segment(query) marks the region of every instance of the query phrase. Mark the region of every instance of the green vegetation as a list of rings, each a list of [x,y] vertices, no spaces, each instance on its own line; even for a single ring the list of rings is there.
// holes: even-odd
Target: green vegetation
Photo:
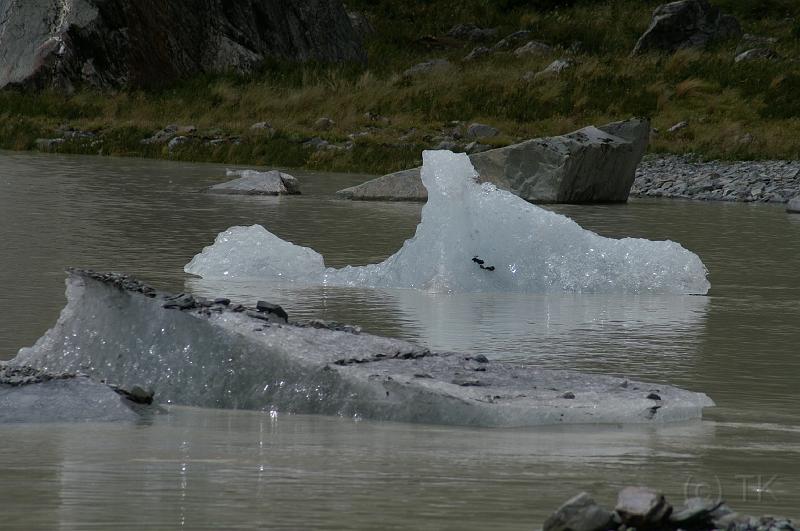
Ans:
[[[714,0],[722,9],[739,17],[746,33],[776,38],[780,60],[733,63],[736,42],[721,42],[706,50],[630,57],[630,51],[649,22],[652,10],[659,2],[647,0],[567,1],[547,0],[421,0],[413,2],[349,0],[349,7],[367,14],[375,30],[366,38],[371,60],[367,66],[267,64],[256,76],[215,76],[190,80],[167,90],[102,93],[86,88],[71,94],[0,91],[0,148],[33,149],[37,138],[52,138],[65,126],[97,133],[98,138],[68,140],[58,147],[59,151],[282,166],[302,166],[317,169],[382,173],[418,164],[421,150],[434,144],[451,121],[480,122],[495,126],[503,133],[489,142],[499,146],[527,138],[562,133],[587,125],[647,115],[660,132],[650,147],[655,152],[696,152],[707,159],[800,158],[800,4],[795,0]],[[447,29],[460,22],[499,28],[496,40],[518,29],[531,30],[531,38],[555,46],[553,53],[519,58],[512,53],[494,53],[468,63],[461,60],[477,44],[445,37]],[[196,125],[195,139],[172,150],[162,144],[144,144],[140,142],[168,124]],[[523,74],[540,71],[556,58],[571,58],[577,66],[558,75],[527,81]],[[401,75],[411,65],[432,58],[447,58],[453,66],[411,78]],[[342,146],[352,133],[370,132],[355,138],[352,149],[316,150],[302,146],[303,141],[316,136]],[[325,115],[336,123],[325,132],[315,130],[314,122]],[[670,134],[668,127],[686,119],[690,126]],[[252,123],[268,121],[274,130],[252,130]],[[207,142],[212,138],[223,138],[214,146]]]

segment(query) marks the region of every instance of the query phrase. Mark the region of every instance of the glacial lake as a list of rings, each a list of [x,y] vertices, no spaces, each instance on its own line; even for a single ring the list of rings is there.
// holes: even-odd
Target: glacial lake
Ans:
[[[701,256],[709,270],[712,289],[707,297],[477,294],[435,295],[410,291],[278,287],[255,283],[217,284],[186,276],[181,268],[224,228],[259,223],[283,238],[318,250],[332,267],[381,261],[413,235],[420,214],[420,204],[347,202],[334,199],[334,191],[363,181],[365,176],[292,172],[302,184],[303,196],[276,198],[216,196],[200,193],[204,187],[225,180],[223,166],[123,159],[51,156],[0,151],[0,359],[8,359],[51,327],[64,303],[64,266],[75,266],[129,273],[158,287],[252,303],[261,298],[282,304],[293,318],[319,318],[361,325],[366,331],[412,340],[436,349],[460,350],[541,366],[627,376],[707,392],[717,403],[701,421],[654,426],[565,426],[522,429],[478,429],[376,422],[343,418],[168,407],[168,413],[134,424],[0,425],[0,498],[4,503],[0,528],[15,529],[378,529],[535,529],[563,501],[584,489],[609,506],[620,487],[639,483],[663,489],[674,503],[697,493],[725,497],[739,512],[800,516],[800,216],[786,214],[783,206],[643,200],[617,205],[548,207],[605,236],[676,240]]]

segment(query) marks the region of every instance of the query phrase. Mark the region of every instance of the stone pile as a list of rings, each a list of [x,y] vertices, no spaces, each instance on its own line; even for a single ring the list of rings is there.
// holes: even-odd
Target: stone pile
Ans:
[[[543,531],[600,531],[615,530],[660,531],[683,530],[775,531],[794,531],[798,528],[788,519],[769,516],[758,518],[741,515],[723,501],[698,498],[687,499],[681,506],[672,506],[662,493],[645,487],[627,487],[619,492],[615,509],[610,511],[596,503],[587,492],[582,493],[567,501],[544,522]]]
[[[643,161],[639,166],[631,192],[633,197],[654,197],[745,202],[762,202],[785,203],[800,194],[800,161],[756,161],[722,162],[718,161],[702,162],[697,160],[690,155],[670,155]]]

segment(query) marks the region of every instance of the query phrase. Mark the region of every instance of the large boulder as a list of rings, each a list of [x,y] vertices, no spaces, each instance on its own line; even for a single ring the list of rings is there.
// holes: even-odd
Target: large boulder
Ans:
[[[635,177],[635,171],[647,147],[649,138],[649,122],[641,119],[633,119],[597,127],[590,126],[566,135],[530,140],[518,144],[474,154],[469,157],[484,182],[490,182],[534,203],[567,203],[626,202]],[[421,182],[419,167],[387,175],[338,192],[340,199],[375,200],[426,201],[427,192]]]
[[[227,177],[238,177],[227,182],[211,186],[208,190],[210,193],[232,195],[266,195],[270,196],[300,194],[300,189],[296,178],[288,174],[275,170],[264,172],[252,170],[228,170]]]
[[[266,59],[333,62],[365,60],[365,53],[340,0],[0,0],[0,87],[15,85],[37,88],[56,87],[68,90],[81,83],[99,87],[155,87],[191,75],[232,71],[246,73],[251,71]]]
[[[725,14],[705,0],[682,0],[658,6],[655,10],[649,27],[636,43],[633,54],[639,54],[651,51],[673,52],[679,49],[703,47],[715,40],[738,37],[742,34],[741,26],[735,17]]]

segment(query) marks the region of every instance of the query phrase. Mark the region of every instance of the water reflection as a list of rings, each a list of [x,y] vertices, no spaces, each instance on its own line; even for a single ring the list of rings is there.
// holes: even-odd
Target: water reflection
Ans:
[[[630,371],[638,373],[645,364],[661,379],[693,368],[693,358],[704,331],[709,301],[707,297],[681,296],[607,295],[481,293],[440,294],[407,289],[368,289],[298,286],[250,281],[215,280],[193,277],[186,280],[185,290],[208,298],[224,296],[253,305],[259,300],[270,300],[285,307],[293,319],[319,318],[351,323],[363,323],[370,332],[417,341],[433,349],[483,353],[490,357],[562,368],[590,368],[620,374]]]

